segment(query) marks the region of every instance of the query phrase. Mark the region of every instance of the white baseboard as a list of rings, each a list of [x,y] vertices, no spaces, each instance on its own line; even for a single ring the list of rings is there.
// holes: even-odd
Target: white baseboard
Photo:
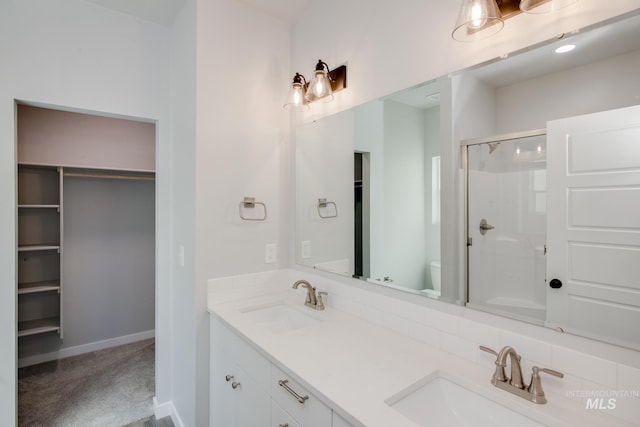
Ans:
[[[142,332],[95,342],[67,348],[60,349],[59,351],[31,356],[18,359],[18,368],[73,356],[117,346],[127,344],[146,339],[155,337],[155,329]]]
[[[172,420],[175,427],[184,427],[184,423],[183,423],[172,402],[172,401],[165,402],[161,404],[158,403],[155,395],[153,399],[154,413],[156,419],[160,419],[165,417],[170,416]]]

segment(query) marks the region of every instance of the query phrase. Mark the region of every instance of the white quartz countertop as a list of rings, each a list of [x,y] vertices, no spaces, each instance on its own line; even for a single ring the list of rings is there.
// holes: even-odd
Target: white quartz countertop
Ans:
[[[418,426],[385,403],[390,397],[426,377],[443,371],[460,384],[545,425],[560,426],[621,426],[630,425],[604,414],[585,410],[581,403],[556,395],[548,395],[548,403],[543,405],[534,404],[490,385],[492,369],[465,360],[343,312],[328,307],[320,312],[304,306],[304,290],[285,291],[209,305],[209,312],[223,321],[276,366],[293,375],[317,397],[354,425],[373,427],[406,427]],[[249,307],[284,302],[321,321],[305,327],[285,332],[272,332],[241,311]],[[526,382],[529,374],[523,374]]]

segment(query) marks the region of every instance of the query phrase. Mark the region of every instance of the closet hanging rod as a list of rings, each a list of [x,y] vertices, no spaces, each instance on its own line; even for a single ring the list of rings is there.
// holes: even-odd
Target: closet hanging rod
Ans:
[[[154,176],[132,175],[118,175],[94,173],[70,172],[65,171],[63,174],[66,177],[78,177],[91,178],[108,179],[131,180],[156,181]]]

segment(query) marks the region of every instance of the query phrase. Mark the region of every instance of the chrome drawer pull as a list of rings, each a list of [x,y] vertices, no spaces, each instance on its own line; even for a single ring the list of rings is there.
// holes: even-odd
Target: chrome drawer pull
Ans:
[[[289,424],[287,423],[283,424],[279,424],[279,427],[289,427]]]
[[[240,385],[240,383],[238,382],[234,382],[236,381],[232,382],[232,387],[233,389],[237,389]]]
[[[297,399],[299,403],[303,404],[305,401],[309,399],[309,396],[301,396],[292,389],[287,385],[289,381],[285,379],[286,380],[280,380],[279,379],[278,384],[282,387],[293,396]]]
[[[232,375],[226,375],[225,378],[226,382],[228,382],[234,379],[234,376]]]

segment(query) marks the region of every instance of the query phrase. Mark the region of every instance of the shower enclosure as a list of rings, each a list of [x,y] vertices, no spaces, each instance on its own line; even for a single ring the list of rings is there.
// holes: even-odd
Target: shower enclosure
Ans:
[[[545,319],[546,291],[545,277],[546,231],[546,136],[543,131],[535,131],[494,138],[486,138],[462,142],[466,145],[467,211],[467,306],[542,325]]]

